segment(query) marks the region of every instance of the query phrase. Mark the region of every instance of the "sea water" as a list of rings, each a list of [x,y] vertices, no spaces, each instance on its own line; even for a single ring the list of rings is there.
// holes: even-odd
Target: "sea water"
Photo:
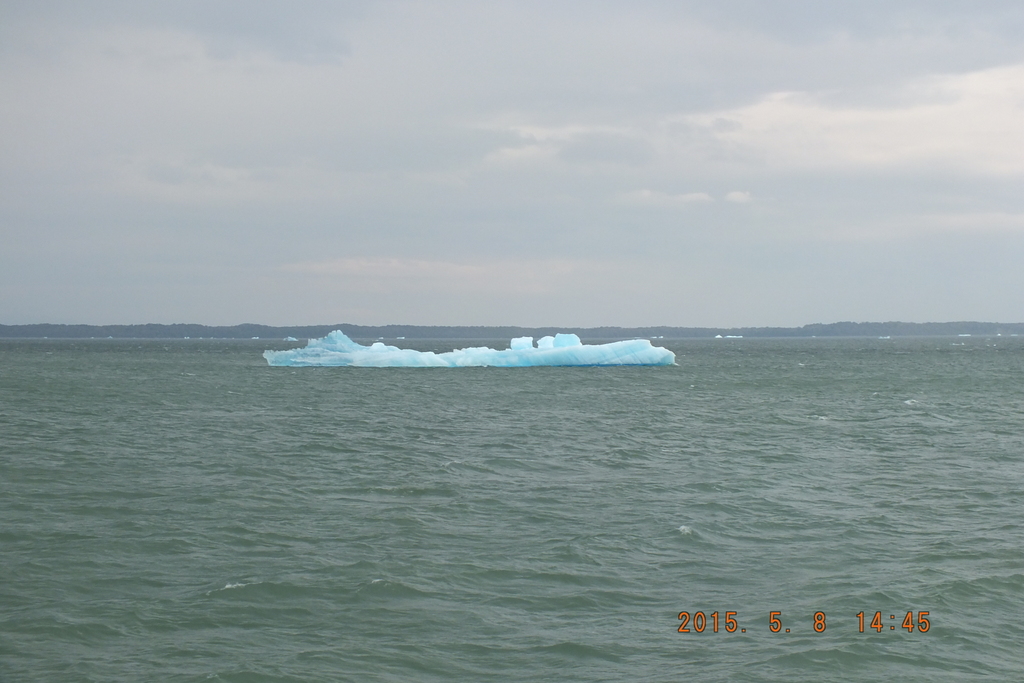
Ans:
[[[268,367],[261,354],[268,341],[0,341],[0,681],[914,681],[1019,680],[1024,666],[1024,346],[1019,338],[663,341],[678,359],[669,367],[390,369]],[[404,345],[440,352],[466,343],[407,341]]]

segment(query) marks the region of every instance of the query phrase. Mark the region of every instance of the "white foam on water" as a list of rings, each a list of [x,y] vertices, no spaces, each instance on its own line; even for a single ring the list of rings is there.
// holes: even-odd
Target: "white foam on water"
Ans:
[[[693,532],[691,528],[685,525],[682,525],[678,527],[678,531],[684,535],[691,535]]]
[[[596,345],[585,345],[576,334],[558,334],[541,338],[534,348],[532,337],[513,338],[509,349],[498,350],[487,347],[472,347],[441,353],[397,348],[378,341],[369,346],[364,346],[353,341],[338,329],[321,339],[311,339],[304,348],[277,351],[267,350],[263,355],[270,366],[432,367],[491,367],[672,365],[675,361],[675,354],[667,349],[653,346],[647,339],[636,339]]]
[[[255,585],[250,583],[227,583],[223,588],[215,589],[206,592],[207,596],[214,594],[212,593],[243,587],[251,585]]]

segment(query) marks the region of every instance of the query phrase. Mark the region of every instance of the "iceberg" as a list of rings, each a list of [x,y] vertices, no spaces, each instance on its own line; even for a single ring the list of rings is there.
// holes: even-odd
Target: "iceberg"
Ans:
[[[306,347],[279,351],[267,350],[262,354],[270,366],[439,367],[523,367],[546,366],[617,366],[626,365],[657,366],[675,364],[675,354],[667,349],[654,346],[645,338],[594,345],[583,344],[576,334],[560,334],[540,338],[535,345],[532,337],[513,338],[508,349],[498,350],[487,347],[470,347],[442,353],[404,349],[378,342],[366,347],[355,342],[338,329],[322,338],[309,340]]]

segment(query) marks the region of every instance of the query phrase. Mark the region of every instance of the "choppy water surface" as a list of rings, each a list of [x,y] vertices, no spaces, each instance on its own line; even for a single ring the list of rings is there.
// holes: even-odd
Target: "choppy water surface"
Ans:
[[[267,342],[0,341],[0,679],[71,681],[620,681],[1019,680],[1024,663],[1024,341],[1014,337],[916,340],[729,340],[669,342],[679,366],[654,368],[408,369],[270,368],[260,356]],[[708,616],[705,632],[677,633],[682,610]],[[930,631],[901,629],[906,612],[929,612]],[[771,611],[781,611],[782,631],[768,630]],[[725,632],[726,610],[746,632]],[[827,615],[824,633],[811,628],[817,611]],[[882,633],[868,624],[881,611]]]

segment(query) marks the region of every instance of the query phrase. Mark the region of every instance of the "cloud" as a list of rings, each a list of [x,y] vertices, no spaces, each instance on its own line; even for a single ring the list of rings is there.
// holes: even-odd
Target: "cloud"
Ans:
[[[668,193],[646,189],[642,189],[621,194],[618,199],[624,203],[631,204],[663,207],[682,206],[693,204],[707,203],[715,201],[711,195],[705,192],[674,193]]]
[[[989,211],[964,213],[941,213],[931,212],[888,218],[854,227],[847,226],[844,230],[832,234],[834,239],[846,242],[890,242],[918,237],[964,236],[982,237],[1019,236],[1024,235],[1024,212],[1018,213]]]
[[[535,144],[526,144],[524,145],[501,147],[488,154],[484,160],[485,163],[494,164],[501,166],[510,165],[534,164],[548,162],[555,158],[558,153],[558,149],[555,145]]]
[[[307,63],[336,62],[350,54],[350,45],[347,34],[353,25],[363,18],[372,3],[368,0],[347,0],[341,3],[324,0],[305,0],[300,8],[284,11],[282,6],[275,2],[240,0],[181,0],[171,3],[125,0],[98,0],[86,4],[72,0],[50,0],[37,4],[8,4],[3,9],[5,23],[14,27],[21,38],[39,28],[50,34],[102,30],[114,25],[147,32],[164,31],[188,34],[199,40],[211,57],[231,59],[245,54],[264,53],[281,60]]]
[[[906,85],[901,95],[902,102],[886,106],[851,105],[831,102],[830,93],[776,92],[751,105],[687,117],[688,121],[704,129],[708,134],[732,152],[768,166],[782,168],[940,168],[996,175],[1024,173],[1024,63],[969,73],[928,77]]]
[[[409,288],[457,292],[499,292],[507,294],[533,294],[554,293],[574,285],[579,278],[612,277],[621,270],[621,265],[614,262],[573,259],[493,259],[464,262],[413,258],[357,257],[290,263],[277,267],[282,272],[346,282],[349,287],[372,290]]]
[[[799,302],[823,273],[839,273],[852,245],[863,250],[854,274],[895,243],[907,245],[899,276],[921,283],[911,304],[938,290],[946,274],[911,255],[938,240],[983,243],[972,253],[950,245],[944,272],[981,273],[991,260],[1019,261],[1024,161],[1024,56],[1022,3],[852,3],[841,12],[796,0],[619,4],[311,1],[295,6],[257,0],[54,2],[5,4],[0,15],[0,298],[1,308],[54,319],[69,315],[114,320],[109,292],[134,297],[133,319],[270,319],[296,320],[294,291],[302,293],[302,320],[334,319],[338,302],[359,291],[364,321],[506,321],[514,299],[518,318],[604,322],[807,322],[852,301],[839,315],[890,315],[862,283],[837,276],[812,309]],[[1020,298],[977,299],[1017,315]],[[932,310],[968,316],[966,305],[953,310],[936,294]],[[1016,273],[1000,292],[1024,291]],[[652,295],[649,281],[657,271],[664,286]]]

